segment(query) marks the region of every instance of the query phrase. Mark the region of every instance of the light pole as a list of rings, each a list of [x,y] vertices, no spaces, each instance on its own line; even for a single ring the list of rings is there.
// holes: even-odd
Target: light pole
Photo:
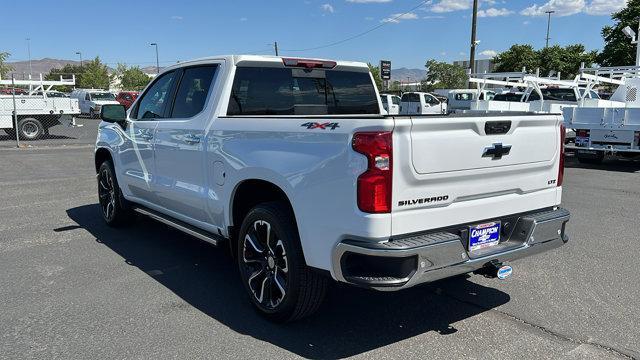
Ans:
[[[626,26],[622,31],[625,35],[631,39],[631,44],[636,45],[636,59],[635,66],[640,66],[640,46],[638,43],[637,34],[630,26]],[[640,23],[639,21],[638,31],[640,34]]]
[[[82,54],[80,51],[78,51],[74,54],[79,55],[80,61],[80,65],[81,69],[83,67],[83,63]]]
[[[545,48],[547,48],[549,44],[550,36],[549,38],[550,32],[550,24],[551,14],[555,13],[555,11],[551,10],[547,11],[544,12],[547,14],[548,14],[548,22],[546,39],[546,43]]]
[[[32,63],[31,59],[30,42],[31,38],[26,38],[28,50],[29,68],[29,73],[30,77],[28,78],[31,78],[32,74]]]
[[[156,66],[157,74],[159,74],[159,65],[158,48],[158,44],[156,43],[150,43],[150,46],[154,46],[155,47],[156,57]]]
[[[475,53],[476,47],[478,43],[476,39],[477,16],[478,12],[478,0],[474,0],[473,5],[472,25],[471,36],[470,62],[469,63],[471,74],[475,73]]]

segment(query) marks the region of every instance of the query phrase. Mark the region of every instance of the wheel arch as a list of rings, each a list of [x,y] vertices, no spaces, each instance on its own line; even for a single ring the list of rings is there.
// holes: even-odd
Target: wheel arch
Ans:
[[[289,210],[294,221],[294,225],[299,234],[295,212],[291,200],[283,188],[272,182],[264,179],[253,178],[243,180],[236,185],[230,198],[229,211],[229,236],[232,249],[232,254],[236,253],[234,247],[238,245],[236,239],[240,229],[243,220],[249,211],[258,204],[273,201],[280,201],[284,203]]]
[[[113,158],[110,151],[108,149],[104,148],[97,148],[95,152],[94,158],[96,174],[98,172],[101,165],[104,161],[109,160],[113,163]]]

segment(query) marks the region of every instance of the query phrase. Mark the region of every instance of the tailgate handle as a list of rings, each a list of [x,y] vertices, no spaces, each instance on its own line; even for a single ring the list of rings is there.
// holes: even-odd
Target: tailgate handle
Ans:
[[[511,121],[487,121],[485,124],[485,134],[488,135],[501,134],[505,134],[510,130],[511,126]]]

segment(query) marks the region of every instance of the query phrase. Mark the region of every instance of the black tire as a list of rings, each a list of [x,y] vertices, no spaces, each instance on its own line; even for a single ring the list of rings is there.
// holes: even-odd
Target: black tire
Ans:
[[[15,140],[16,136],[16,131],[14,129],[10,129],[6,128],[2,130],[13,140]]]
[[[255,308],[267,319],[277,322],[287,322],[297,320],[310,315],[318,309],[325,295],[328,279],[308,268],[305,263],[301,246],[293,215],[288,207],[280,202],[269,202],[258,205],[249,211],[242,224],[238,240],[238,263],[243,284]]]
[[[18,121],[18,133],[21,140],[36,140],[40,138],[44,135],[44,128],[42,124],[38,119],[32,118],[24,118]]]
[[[113,165],[110,160],[106,160],[100,165],[97,176],[99,203],[103,219],[109,226],[116,227],[127,224],[135,217],[127,202],[123,197],[116,178]]]

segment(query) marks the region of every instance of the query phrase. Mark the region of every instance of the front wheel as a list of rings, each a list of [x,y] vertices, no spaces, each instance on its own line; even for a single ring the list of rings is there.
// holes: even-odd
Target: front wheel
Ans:
[[[116,178],[114,168],[112,162],[108,160],[102,163],[98,171],[97,179],[98,181],[98,188],[99,202],[103,219],[110,226],[116,227],[125,224],[132,219],[133,215],[126,203],[126,201],[122,195]]]
[[[296,320],[312,314],[318,309],[324,297],[327,285],[327,279],[306,266],[293,216],[289,208],[281,202],[269,202],[254,207],[245,218],[240,230],[238,252],[237,257],[242,281],[255,308],[264,316],[273,321],[284,322]]]

